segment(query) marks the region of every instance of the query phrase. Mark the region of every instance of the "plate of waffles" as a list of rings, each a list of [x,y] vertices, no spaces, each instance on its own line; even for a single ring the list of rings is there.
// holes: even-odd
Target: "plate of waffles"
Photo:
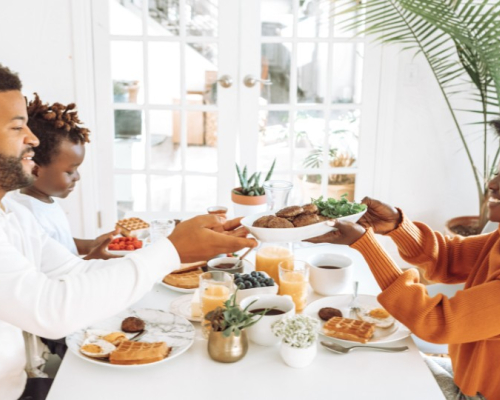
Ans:
[[[206,272],[206,260],[189,264],[182,264],[180,269],[178,269],[165,276],[160,284],[168,289],[182,293],[194,293],[199,286],[199,276],[204,272]]]
[[[79,357],[91,363],[114,368],[132,368],[145,367],[171,360],[179,356],[188,350],[194,342],[195,332],[194,327],[186,318],[166,311],[150,309],[128,309],[110,318],[75,332],[66,337],[66,343],[70,351]],[[135,334],[126,333],[121,330],[123,320],[130,317],[135,317],[145,322],[145,333],[135,341],[130,340]],[[123,340],[108,342],[110,337],[115,338],[123,333]],[[102,351],[102,354],[89,354],[89,351]]]
[[[377,301],[376,296],[366,295],[358,295],[357,299],[361,309],[356,313],[350,314],[348,306],[352,299],[352,295],[348,294],[344,294],[321,298],[313,302],[307,306],[303,313],[304,314],[320,320],[321,324],[319,333],[324,336],[332,338],[342,342],[354,344],[378,344],[394,342],[405,338],[412,333],[403,325],[392,317]]]

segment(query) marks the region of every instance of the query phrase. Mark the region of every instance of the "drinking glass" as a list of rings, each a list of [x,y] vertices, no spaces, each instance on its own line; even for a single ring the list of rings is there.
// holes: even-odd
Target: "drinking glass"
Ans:
[[[209,321],[205,319],[205,315],[219,307],[223,307],[225,303],[234,292],[233,278],[231,274],[221,271],[209,271],[200,275],[200,306],[203,319],[202,326],[202,331],[205,338],[207,338],[210,330],[208,326],[206,326]]]
[[[276,212],[287,206],[290,193],[291,189],[293,188],[293,184],[291,182],[282,180],[271,180],[264,182],[263,186],[266,194],[266,199],[269,211]]]
[[[279,291],[280,295],[290,295],[295,305],[297,312],[301,312],[306,307],[307,303],[309,273],[310,265],[304,261],[296,260],[293,263],[291,269],[289,264],[285,262],[279,265],[280,286]]]
[[[156,219],[151,221],[150,226],[150,240],[152,244],[159,239],[163,237],[168,237],[172,232],[175,227],[175,221],[168,219]]]
[[[228,210],[227,207],[221,206],[212,206],[207,208],[207,213],[210,214],[220,215],[225,217]]]
[[[267,273],[279,285],[280,279],[278,268],[279,264],[288,265],[290,270],[292,269],[294,257],[292,251],[292,247],[290,243],[261,243],[256,253],[256,258],[255,267],[256,271],[262,271]]]

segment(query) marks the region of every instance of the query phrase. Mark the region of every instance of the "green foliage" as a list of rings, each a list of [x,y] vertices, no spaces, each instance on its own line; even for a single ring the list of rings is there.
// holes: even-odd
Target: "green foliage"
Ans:
[[[241,172],[239,165],[236,163],[236,169],[238,176],[241,188],[238,190],[234,189],[233,191],[234,193],[246,196],[257,196],[264,195],[265,191],[263,187],[260,182],[261,173],[254,173],[249,177],[247,179],[247,167],[245,166]],[[270,179],[274,170],[276,159],[274,159],[273,163],[264,180],[264,182]]]
[[[403,50],[411,50],[423,55],[429,64],[445,100],[463,145],[474,175],[480,203],[481,225],[486,222],[487,185],[497,165],[500,148],[496,150],[495,155],[489,160],[488,148],[489,137],[488,120],[491,116],[498,117],[500,104],[500,2],[487,0],[370,0],[361,2],[357,0],[329,0],[335,3],[336,15],[346,17],[344,25],[347,30],[356,30],[359,34],[374,35],[380,43],[404,44]],[[472,156],[465,132],[459,121],[460,112],[469,112],[480,118],[477,123],[481,125],[483,147],[481,156],[476,162]],[[452,104],[457,96],[462,99],[472,98],[476,100],[471,109],[463,110]],[[478,140],[474,137],[468,140]]]
[[[364,204],[355,203],[347,201],[347,193],[342,195],[340,200],[329,198],[323,202],[323,196],[320,196],[317,200],[311,199],[311,202],[317,206],[320,214],[329,218],[336,218],[350,215],[359,213],[359,212],[363,211],[368,207]]]
[[[248,311],[249,307],[254,304],[256,300],[252,302],[242,310],[236,303],[236,292],[224,303],[224,307],[218,307],[214,310],[208,313],[204,318],[209,321],[206,326],[210,326],[215,332],[223,332],[223,336],[229,337],[233,332],[235,336],[239,336],[242,329],[252,326],[260,320],[270,309],[266,309],[258,313],[252,313]]]

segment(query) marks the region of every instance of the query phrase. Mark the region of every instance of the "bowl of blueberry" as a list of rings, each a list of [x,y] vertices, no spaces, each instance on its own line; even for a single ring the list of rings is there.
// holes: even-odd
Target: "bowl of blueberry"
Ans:
[[[258,294],[278,294],[278,286],[270,276],[264,272],[251,271],[253,272],[246,274],[238,273],[234,274],[234,282],[235,286],[238,290],[236,294],[236,301],[238,303],[246,297]]]

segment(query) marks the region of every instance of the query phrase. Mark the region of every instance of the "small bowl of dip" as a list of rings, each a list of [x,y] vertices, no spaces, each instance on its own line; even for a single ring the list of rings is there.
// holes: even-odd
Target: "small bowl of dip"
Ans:
[[[232,274],[237,273],[242,273],[246,270],[251,270],[253,266],[249,261],[245,260],[242,261],[239,267],[235,268],[235,265],[240,261],[239,258],[231,257],[220,257],[209,260],[207,264],[208,271],[220,271],[227,272]]]

